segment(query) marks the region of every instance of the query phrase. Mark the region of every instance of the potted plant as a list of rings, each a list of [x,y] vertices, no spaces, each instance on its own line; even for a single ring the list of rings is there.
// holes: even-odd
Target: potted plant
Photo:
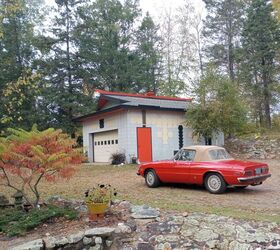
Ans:
[[[112,188],[110,184],[98,184],[97,186],[85,192],[85,201],[88,209],[89,215],[90,220],[95,220],[99,218],[103,218],[106,211],[109,207],[111,204],[112,198],[117,195],[116,189]]]

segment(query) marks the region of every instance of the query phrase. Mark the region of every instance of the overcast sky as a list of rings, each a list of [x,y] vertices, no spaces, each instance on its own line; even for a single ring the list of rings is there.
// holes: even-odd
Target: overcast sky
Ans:
[[[158,17],[162,11],[160,10],[167,8],[176,8],[181,5],[183,4],[184,0],[140,0],[140,5],[144,13],[145,12],[149,11],[150,12],[152,16]],[[199,12],[204,10],[204,4],[202,1],[203,0],[190,0]],[[52,5],[55,3],[55,0],[45,0],[47,4]]]

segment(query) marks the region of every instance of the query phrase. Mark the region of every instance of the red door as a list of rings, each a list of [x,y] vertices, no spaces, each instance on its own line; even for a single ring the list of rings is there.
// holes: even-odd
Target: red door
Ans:
[[[152,161],[152,145],[151,132],[151,128],[141,127],[142,128],[137,128],[137,144],[138,154],[138,158],[141,163],[144,162],[148,162]]]

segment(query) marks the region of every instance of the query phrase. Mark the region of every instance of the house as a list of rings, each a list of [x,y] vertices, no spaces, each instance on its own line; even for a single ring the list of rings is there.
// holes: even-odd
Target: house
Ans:
[[[97,111],[87,115],[79,117],[75,120],[83,124],[83,139],[84,147],[88,157],[89,162],[109,162],[112,154],[118,152],[124,153],[128,162],[131,162],[132,157],[137,157],[140,162],[144,162],[171,158],[181,147],[201,143],[197,138],[193,138],[191,129],[185,126],[186,116],[185,112],[188,105],[191,101],[191,98],[178,98],[162,96],[156,96],[152,91],[145,94],[135,94],[112,92],[97,90],[98,102]],[[221,134],[212,138],[212,143],[218,145],[223,145],[223,135]]]

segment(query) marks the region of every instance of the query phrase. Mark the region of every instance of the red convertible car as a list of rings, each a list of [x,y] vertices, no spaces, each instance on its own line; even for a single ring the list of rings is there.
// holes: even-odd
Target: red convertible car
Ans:
[[[245,188],[249,185],[260,185],[265,180],[271,176],[268,165],[264,163],[234,160],[227,152],[224,148],[216,146],[192,146],[188,147],[185,147],[178,151],[173,160],[160,161],[141,164],[137,174],[143,176],[148,187],[153,188],[159,186],[161,182],[164,183],[180,183],[204,185],[210,193],[219,194],[225,192],[228,186],[232,186],[238,188]]]

